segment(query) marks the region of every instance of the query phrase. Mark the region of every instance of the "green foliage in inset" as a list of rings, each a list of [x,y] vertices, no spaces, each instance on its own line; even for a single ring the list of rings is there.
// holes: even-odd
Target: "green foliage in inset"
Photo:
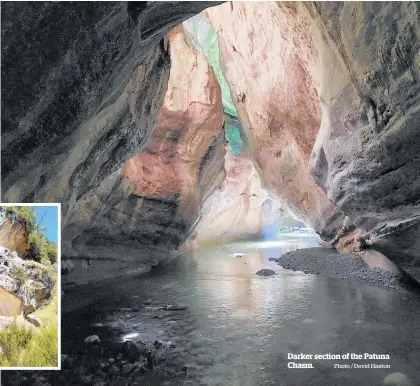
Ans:
[[[45,328],[40,328],[37,332],[23,325],[19,324],[15,321],[0,331],[0,345],[1,349],[0,358],[0,367],[56,367],[58,362],[58,328],[57,324],[52,325]]]
[[[34,334],[22,357],[22,366],[29,367],[56,367],[58,362],[58,325],[53,325],[49,327],[40,329],[40,333]]]
[[[33,331],[19,324],[15,321],[10,324],[0,331],[0,346],[2,350],[2,353],[0,353],[0,367],[16,367],[20,365],[21,361],[22,354],[22,350],[27,348],[33,336]]]
[[[15,206],[7,206],[6,208],[6,212],[9,213],[13,214],[17,214],[18,212],[17,208],[19,207]]]
[[[36,216],[34,211],[32,207],[26,206],[7,206],[6,208],[6,212],[8,213],[15,214],[18,220],[24,222],[26,226],[27,232],[29,233],[33,232],[36,228]]]
[[[38,262],[42,262],[44,264],[49,261],[48,252],[48,241],[46,237],[42,233],[38,232],[33,232],[29,234],[28,241],[30,248],[26,256],[28,258]]]
[[[55,264],[57,262],[58,254],[58,247],[56,243],[50,242],[47,247],[47,252],[48,258],[51,264]]]

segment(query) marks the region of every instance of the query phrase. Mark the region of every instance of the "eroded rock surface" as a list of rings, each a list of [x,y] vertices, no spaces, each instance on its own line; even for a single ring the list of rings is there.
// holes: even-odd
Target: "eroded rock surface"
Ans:
[[[34,311],[40,306],[42,301],[49,297],[54,283],[45,270],[35,263],[23,260],[15,252],[0,246],[0,316],[10,316],[22,314],[26,315]]]
[[[171,202],[176,205],[181,221],[195,222],[201,209],[203,198],[211,194],[215,187],[224,180],[223,162],[219,159],[224,157],[223,116],[220,88],[213,72],[203,55],[195,52],[185,41],[182,27],[178,27],[168,34],[172,61],[171,73],[163,107],[158,117],[147,148],[125,164],[123,172],[129,183],[134,186],[133,194],[139,198]]]
[[[223,159],[225,154],[222,106],[220,88],[213,72],[203,55],[194,51],[185,41],[182,26],[168,33],[168,43],[171,56],[171,72],[163,105],[157,118],[146,148],[123,165],[122,169],[116,172],[112,184],[105,185],[80,201],[75,207],[67,223],[63,238],[66,246],[64,253],[72,259],[65,259],[65,267],[72,265],[65,280],[81,282],[129,272],[143,272],[163,261],[170,259],[173,251],[189,236],[190,231],[199,219],[203,202],[224,179]]]
[[[135,265],[129,254],[146,240],[156,243],[160,236],[153,236],[157,226],[147,225],[151,214],[148,209],[157,203],[152,200],[144,200],[130,195],[134,189],[123,176],[121,167],[126,161],[145,148],[164,100],[169,77],[170,59],[167,49],[166,33],[184,20],[217,3],[197,2],[167,4],[156,2],[139,3],[115,2],[104,4],[62,4],[48,2],[22,5],[2,3],[2,201],[7,202],[62,202],[63,256],[73,259],[74,279],[88,280],[92,276],[99,278],[120,274],[127,268],[141,272],[144,268],[143,264]],[[156,264],[169,254],[143,255],[144,265]],[[160,202],[163,209],[159,226],[165,228],[166,216],[164,211],[174,212],[171,202]],[[107,268],[102,272],[88,258],[94,255],[107,261]],[[139,237],[131,236],[135,221],[143,221],[146,226],[145,232],[139,231]],[[143,211],[140,219],[136,219],[139,201],[143,202]],[[177,244],[175,236],[170,244]],[[125,265],[124,256],[130,257]]]
[[[193,237],[196,245],[227,242],[237,239],[259,238],[262,234],[272,232],[279,227],[293,226],[297,225],[297,221],[291,217],[287,207],[274,196],[270,196],[267,191],[262,188],[261,182],[247,151],[235,156],[228,147],[223,165],[226,171],[226,177],[222,184],[207,200],[204,204],[202,210],[203,215],[197,227]]]
[[[323,99],[323,122],[312,157],[311,168],[319,184],[322,179],[326,182],[329,197],[351,220],[361,232],[360,238],[383,253],[418,280],[420,280],[420,195],[420,156],[420,133],[419,129],[420,107],[420,21],[418,4],[412,3],[381,3],[379,7],[373,3],[355,4],[320,4],[313,6],[311,12],[321,24],[341,62],[340,68],[333,67],[327,61],[323,78],[334,79],[348,77],[348,81],[340,87],[330,81],[320,94]],[[318,168],[323,157],[328,161]]]
[[[223,183],[205,203],[202,209],[202,216],[195,233],[186,247],[195,247],[199,245],[226,242],[236,239],[243,239],[249,237],[257,238],[281,226],[292,226],[297,224],[297,220],[291,217],[288,203],[284,203],[275,195],[271,195],[263,188],[258,174],[255,169],[252,157],[241,136],[241,123],[237,116],[230,91],[221,66],[218,39],[215,29],[200,15],[183,22],[187,41],[199,51],[203,52],[213,69],[221,87],[223,108],[225,113],[224,118],[225,136],[228,144],[224,164],[226,172],[226,177]]]
[[[416,278],[420,280],[419,205],[420,136],[418,128],[420,59],[419,54],[419,11],[416,3],[260,3],[227,3],[206,12],[218,35],[225,76],[231,89],[234,104],[244,127],[243,134],[265,186],[288,200],[324,238],[342,251],[357,252],[371,244]]]
[[[29,249],[28,241],[28,234],[25,223],[19,220],[15,215],[11,213],[7,213],[6,209],[0,208],[0,245],[10,250],[15,251],[21,256],[26,253]]]
[[[2,73],[3,77],[2,156],[3,201],[63,201],[65,215],[79,197],[100,183],[145,145],[163,101],[170,64],[164,41],[165,34],[182,21],[214,3],[196,2],[187,3],[175,2],[169,7],[162,3],[141,3],[113,2],[105,4],[59,4],[47,2],[22,7],[12,3],[2,5]]]
[[[280,196],[285,197],[297,214],[309,224],[317,229],[322,229],[331,206],[326,195],[310,175],[308,165],[311,153],[321,122],[321,108],[315,82],[310,72],[316,61],[316,48],[309,30],[308,15],[297,12],[301,5],[277,3],[257,4],[243,2],[222,5],[206,12],[218,34],[221,57],[225,76],[231,88],[232,99],[243,128],[243,136],[261,178],[263,187]]]

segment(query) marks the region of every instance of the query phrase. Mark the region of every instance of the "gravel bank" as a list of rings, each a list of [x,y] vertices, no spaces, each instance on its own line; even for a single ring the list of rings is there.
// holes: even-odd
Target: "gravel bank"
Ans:
[[[334,278],[345,279],[364,283],[380,287],[407,291],[412,292],[418,292],[418,284],[415,283],[402,272],[396,274],[385,270],[381,268],[370,268],[359,256],[348,254],[339,254],[336,250],[327,248],[308,248],[286,253],[275,261],[284,268],[312,274],[323,275]]]

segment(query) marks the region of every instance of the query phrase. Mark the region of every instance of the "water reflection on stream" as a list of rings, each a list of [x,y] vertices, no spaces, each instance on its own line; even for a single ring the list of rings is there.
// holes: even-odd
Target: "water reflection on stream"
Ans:
[[[416,296],[334,279],[284,270],[269,259],[278,257],[289,250],[315,245],[314,240],[305,233],[283,234],[280,243],[274,244],[269,242],[232,244],[195,253],[193,257],[196,263],[144,278],[128,279],[102,289],[103,296],[86,310],[63,318],[63,354],[77,339],[82,340],[86,335],[97,334],[104,340],[140,340],[150,344],[157,337],[170,341],[177,346],[170,351],[165,367],[169,372],[165,375],[151,375],[139,384],[162,385],[367,385],[380,385],[388,374],[396,372],[404,373],[410,380],[412,385],[420,385],[419,359],[420,355],[420,301]],[[364,361],[312,361],[314,369],[289,369],[287,355],[289,353],[326,354],[365,353],[390,354],[390,360]],[[391,364],[391,369],[333,369],[334,363],[365,363]],[[164,304],[183,304],[189,306],[186,311],[170,312],[158,310]],[[274,269],[276,276],[262,278],[254,273],[262,268]],[[189,375],[175,375],[184,365],[190,366]],[[74,325],[86,325],[75,334]],[[243,257],[228,256],[234,253],[244,253]],[[143,302],[150,298],[152,303],[144,307]]]

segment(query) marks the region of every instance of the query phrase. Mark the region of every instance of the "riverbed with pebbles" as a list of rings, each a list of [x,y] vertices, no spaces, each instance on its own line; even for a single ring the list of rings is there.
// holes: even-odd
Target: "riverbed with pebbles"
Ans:
[[[407,291],[411,292],[420,293],[419,285],[411,280],[402,271],[391,272],[381,268],[370,268],[359,256],[348,254],[339,254],[335,249],[327,248],[305,248],[283,254],[280,258],[273,258],[281,267],[310,274],[324,275],[333,278],[349,280],[385,288]]]
[[[180,265],[145,276],[92,285],[82,289],[85,301],[76,309],[71,299],[82,299],[78,293],[65,292],[63,297],[62,336],[62,371],[2,372],[4,385],[45,386],[89,385],[93,386],[176,385],[206,386],[313,385],[385,385],[396,380],[399,385],[419,385],[418,358],[420,335],[418,324],[419,297],[413,294],[376,287],[352,281],[284,269],[274,261],[288,251],[309,245],[294,235],[282,244],[266,243],[241,243],[200,251]],[[313,369],[294,369],[289,367],[288,353],[325,354],[367,353],[388,354],[391,359],[374,362],[388,367],[347,369],[334,367],[334,361],[323,359],[311,361]],[[275,272],[267,276],[256,275],[262,269]],[[355,360],[356,365],[367,364],[365,360]]]

